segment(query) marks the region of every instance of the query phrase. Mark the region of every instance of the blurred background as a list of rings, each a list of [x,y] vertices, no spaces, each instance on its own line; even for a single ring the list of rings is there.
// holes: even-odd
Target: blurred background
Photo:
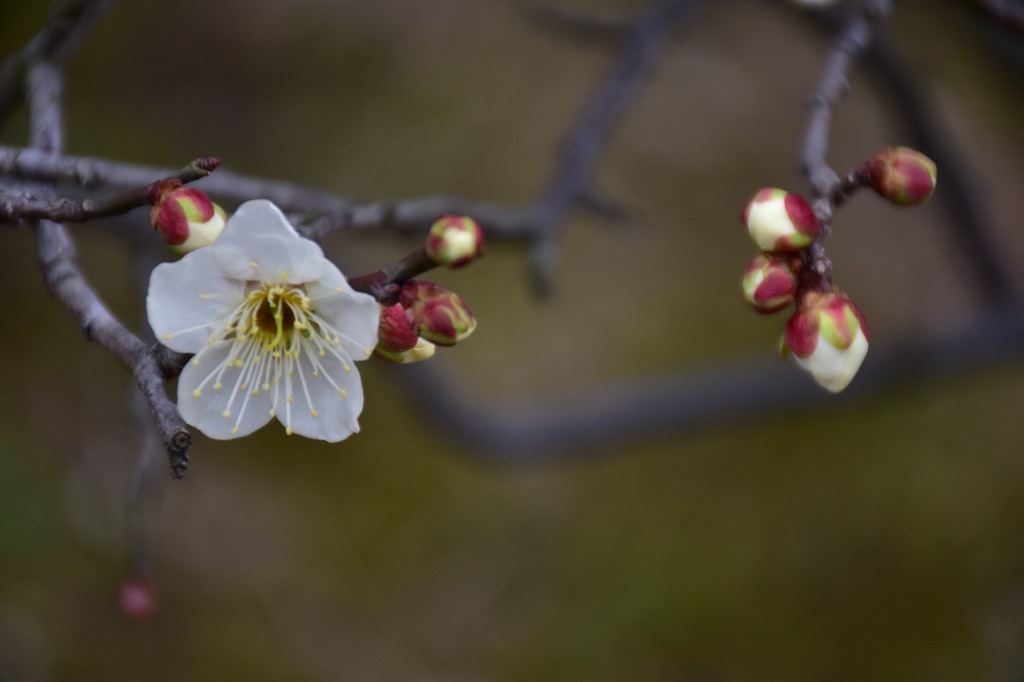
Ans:
[[[336,446],[287,436],[274,426],[241,441],[215,442],[196,434],[189,474],[158,489],[154,565],[160,612],[143,624],[124,618],[116,597],[125,573],[126,503],[138,449],[128,372],[82,334],[44,289],[26,227],[2,234],[3,390],[0,394],[0,680],[194,680],[1024,680],[1024,355],[1016,354],[961,372],[800,406],[556,454],[544,463],[494,459],[437,428],[400,381],[401,368],[362,364],[367,400],[359,434]],[[214,154],[231,170],[316,185],[363,202],[441,194],[511,204],[530,202],[549,178],[561,139],[614,59],[616,44],[556,30],[519,3],[503,0],[132,1],[119,3],[101,20],[67,70],[67,153],[169,167]],[[682,25],[612,139],[597,172],[600,186],[645,217],[641,225],[619,227],[575,213],[564,237],[551,298],[538,301],[528,284],[524,245],[492,241],[483,262],[433,278],[463,295],[480,321],[475,336],[431,361],[450,375],[460,396],[492,415],[551,406],[571,412],[582,397],[736,362],[778,362],[773,349],[785,319],[757,316],[743,305],[737,280],[754,252],[737,219],[745,202],[762,185],[807,191],[797,163],[807,111],[829,42],[801,13],[779,3],[743,0],[706,5]],[[902,0],[886,31],[911,62],[992,221],[991,235],[1010,270],[1023,261],[1024,109],[1020,39],[958,0]],[[864,193],[840,210],[827,246],[837,280],[872,324],[872,353],[970,323],[984,304],[948,228],[940,166],[937,200],[919,209],[898,209]],[[123,322],[144,329],[135,240],[121,238],[126,229],[148,236],[148,215],[142,210],[110,227],[75,227],[83,269]],[[829,161],[842,172],[886,145],[910,142],[891,101],[865,71],[857,70],[834,122]],[[371,271],[405,253],[414,243],[380,233],[330,236],[324,246],[348,275]],[[48,2],[35,0],[0,4],[0,55],[17,50],[44,24]],[[637,0],[552,0],[561,9],[624,17],[648,5]],[[0,129],[0,144],[25,144],[24,113]]]

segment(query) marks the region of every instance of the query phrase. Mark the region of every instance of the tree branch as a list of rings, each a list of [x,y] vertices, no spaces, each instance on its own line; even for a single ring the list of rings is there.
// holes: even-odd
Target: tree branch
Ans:
[[[92,219],[124,214],[135,208],[150,205],[152,201],[151,192],[164,178],[149,185],[114,196],[98,199],[75,200],[67,198],[44,200],[25,194],[10,194],[0,190],[0,222],[16,222],[20,220],[47,220],[63,223],[82,223]],[[209,157],[194,160],[170,177],[187,184],[207,175],[219,165],[219,158]]]
[[[116,320],[84,279],[75,262],[75,248],[65,228],[59,224],[48,220],[39,220],[35,224],[37,258],[47,287],[53,296],[77,318],[87,338],[97,341],[132,372],[158,423],[171,463],[172,475],[180,478],[187,465],[190,436],[173,402],[167,397],[164,374],[157,360],[157,355]],[[30,67],[28,73],[28,91],[30,115],[30,145],[44,154],[59,155],[63,145],[62,98],[63,76],[60,65],[42,58]],[[33,190],[41,198],[53,197],[53,188],[39,186]],[[75,31],[68,29],[68,35],[80,35]]]

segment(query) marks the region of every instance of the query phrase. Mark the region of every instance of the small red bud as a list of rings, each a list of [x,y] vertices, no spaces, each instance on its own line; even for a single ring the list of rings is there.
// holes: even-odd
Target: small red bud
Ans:
[[[864,183],[890,202],[900,206],[915,206],[928,202],[936,187],[937,171],[935,163],[921,152],[905,147],[890,147],[880,151],[862,167],[862,179]]]
[[[119,592],[119,605],[125,616],[136,621],[144,621],[153,617],[158,612],[158,599],[155,588],[149,580],[141,577],[133,577],[126,580],[121,586]]]

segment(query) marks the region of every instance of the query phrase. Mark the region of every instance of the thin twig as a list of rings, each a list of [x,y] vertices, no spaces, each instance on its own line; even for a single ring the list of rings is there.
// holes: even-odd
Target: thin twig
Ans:
[[[832,114],[840,98],[848,90],[848,74],[854,61],[870,44],[878,24],[891,12],[891,0],[863,0],[861,9],[852,15],[836,40],[823,72],[816,92],[809,104],[809,117],[801,157],[801,166],[808,179],[816,198],[815,210],[823,224],[829,224],[834,209],[831,199],[832,192],[841,184],[839,176],[826,161]]]
[[[0,191],[0,222],[16,222],[20,220],[47,220],[63,223],[82,223],[92,219],[124,214],[132,210],[152,203],[151,192],[158,183],[165,179],[112,197],[78,200],[67,198],[44,200],[25,194],[10,194]],[[209,175],[218,165],[220,159],[209,157],[194,160],[169,178],[189,183]]]

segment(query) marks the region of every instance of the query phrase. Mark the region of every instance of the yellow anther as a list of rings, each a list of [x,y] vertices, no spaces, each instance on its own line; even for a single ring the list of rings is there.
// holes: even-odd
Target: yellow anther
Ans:
[[[200,389],[196,389],[192,392],[192,396],[197,399],[200,398],[201,394],[201,390]]]
[[[222,416],[225,418],[231,417],[230,416],[231,414],[230,410],[226,409],[222,412]]]

